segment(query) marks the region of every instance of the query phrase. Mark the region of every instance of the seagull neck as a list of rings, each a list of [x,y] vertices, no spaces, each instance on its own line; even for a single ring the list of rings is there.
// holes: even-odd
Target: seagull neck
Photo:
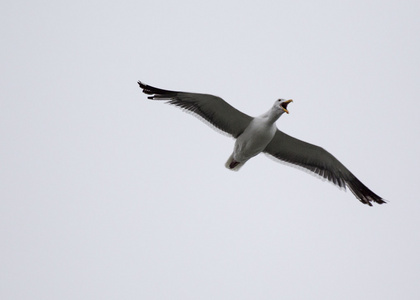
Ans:
[[[271,109],[265,113],[261,115],[261,119],[262,118],[266,119],[268,123],[274,124],[280,117],[283,113],[284,112],[276,109]]]

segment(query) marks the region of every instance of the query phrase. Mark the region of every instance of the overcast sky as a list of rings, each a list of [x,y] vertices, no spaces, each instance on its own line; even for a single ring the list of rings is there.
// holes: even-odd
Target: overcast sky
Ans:
[[[0,299],[388,299],[420,299],[420,225],[419,170],[420,10],[419,1],[191,1],[3,1],[0,10],[0,139]],[[192,116],[163,103],[149,101],[136,84],[137,79],[162,88],[216,94],[249,115],[258,115],[269,109],[276,98],[293,98],[288,115],[283,115],[276,124],[283,132],[326,148],[371,189],[390,203],[369,207],[360,203],[353,195],[298,169],[274,162],[263,155],[253,158],[237,173],[223,167],[233,148],[234,140],[219,134]]]

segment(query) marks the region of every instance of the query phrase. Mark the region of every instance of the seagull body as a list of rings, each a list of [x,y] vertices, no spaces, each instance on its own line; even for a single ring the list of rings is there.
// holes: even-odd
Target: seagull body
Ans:
[[[359,201],[372,207],[372,202],[383,204],[384,200],[369,189],[352,174],[344,165],[328,152],[322,148],[294,138],[277,129],[275,123],[284,112],[289,113],[287,106],[293,100],[277,99],[269,111],[257,117],[252,118],[236,109],[219,97],[207,94],[203,94],[164,90],[147,85],[139,81],[138,84],[145,94],[152,95],[147,98],[154,100],[166,100],[170,104],[186,109],[204,120],[214,127],[227,133],[236,139],[233,151],[225,165],[229,169],[237,171],[251,158],[262,152],[270,155],[282,161],[302,167],[322,177],[343,188],[349,188]]]
[[[235,143],[233,152],[229,158],[225,165],[229,169],[238,170],[246,161],[264,151],[264,150],[274,137],[277,129],[275,123],[278,119],[285,111],[287,106],[292,100],[284,101],[283,99],[279,99],[274,104],[272,108],[267,112],[260,116],[253,118],[242,134],[238,136]]]

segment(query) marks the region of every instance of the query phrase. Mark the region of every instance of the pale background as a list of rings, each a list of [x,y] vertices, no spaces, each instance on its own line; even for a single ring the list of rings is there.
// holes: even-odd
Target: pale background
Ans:
[[[420,299],[420,220],[419,177],[420,11],[420,1],[185,1],[9,1],[2,1],[0,12],[1,53],[0,92],[0,299]],[[162,88],[217,94],[250,116],[264,113],[278,97],[295,99],[277,125],[289,135],[320,145],[334,154],[371,189],[390,203],[370,208],[357,201],[354,196],[297,169],[274,162],[263,155],[250,160],[237,174],[223,168],[235,141],[213,131],[193,117],[165,104],[148,101],[136,84],[137,79]]]

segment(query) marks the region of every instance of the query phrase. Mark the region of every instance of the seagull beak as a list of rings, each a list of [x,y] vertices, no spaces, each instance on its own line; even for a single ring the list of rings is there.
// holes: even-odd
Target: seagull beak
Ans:
[[[288,114],[289,114],[289,111],[287,109],[288,104],[294,101],[291,99],[286,101],[285,101],[281,104],[282,108],[284,111],[285,112]]]

